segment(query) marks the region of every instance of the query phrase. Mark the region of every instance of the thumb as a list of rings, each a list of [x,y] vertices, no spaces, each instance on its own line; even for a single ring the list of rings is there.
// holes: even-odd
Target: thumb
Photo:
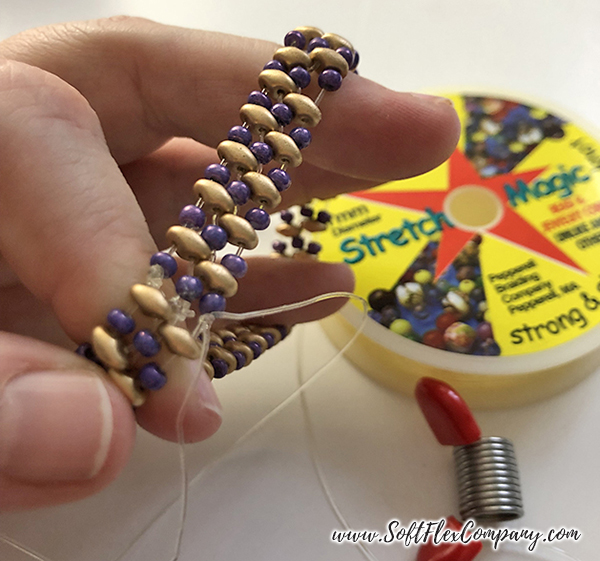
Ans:
[[[97,491],[114,479],[127,462],[134,443],[135,421],[131,407],[119,391],[107,381],[103,371],[75,354],[51,345],[21,336],[0,332],[0,511],[38,507],[80,499]]]

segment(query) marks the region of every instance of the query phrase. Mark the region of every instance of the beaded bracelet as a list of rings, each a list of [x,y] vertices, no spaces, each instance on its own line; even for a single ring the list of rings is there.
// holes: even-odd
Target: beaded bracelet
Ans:
[[[301,150],[311,143],[310,129],[321,121],[319,104],[325,93],[339,89],[345,76],[356,68],[359,57],[350,43],[341,37],[312,27],[299,27],[286,34],[283,47],[277,49],[258,77],[260,89],[252,92],[240,110],[242,125],[233,126],[216,150],[221,162],[207,166],[204,176],[194,184],[195,204],[185,206],[179,216],[180,224],[170,227],[166,235],[170,247],[151,256],[146,282],[133,285],[130,292],[133,301],[131,309],[113,309],[108,313],[105,324],[93,328],[91,343],[80,345],[77,352],[102,366],[135,407],[142,405],[148,392],[159,390],[167,383],[169,362],[177,356],[198,360],[202,354],[200,328],[190,331],[184,326],[186,320],[197,315],[191,305],[197,301],[198,327],[206,315],[226,310],[226,299],[237,293],[238,281],[247,273],[247,264],[240,254],[258,245],[257,231],[266,229],[270,223],[268,212],[281,204],[281,193],[290,187],[291,179],[286,169],[302,164]],[[203,366],[210,378],[220,378],[245,366],[287,336],[289,328],[279,325],[271,327],[236,325],[210,332],[210,345]],[[323,213],[313,220],[312,211],[304,210],[305,219],[300,226],[292,226],[289,212],[282,213],[297,256],[311,258],[321,249],[314,242],[304,251],[300,231],[319,231],[330,218]],[[179,271],[175,255],[187,262],[188,271],[175,282],[176,297],[168,298],[161,289],[164,279],[173,277]],[[311,83],[313,73],[318,74],[319,93],[314,100],[300,92]],[[237,252],[226,254],[217,262],[217,255],[228,243],[237,247]],[[250,201],[257,205],[241,216],[239,208]],[[272,162],[276,164],[265,173],[264,166]],[[286,134],[285,128],[292,124],[297,125]],[[285,253],[279,246],[278,256]]]

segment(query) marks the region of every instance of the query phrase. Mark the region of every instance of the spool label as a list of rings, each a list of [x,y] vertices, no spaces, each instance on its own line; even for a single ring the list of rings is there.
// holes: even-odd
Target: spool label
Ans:
[[[600,144],[575,124],[545,110],[513,100],[463,95],[451,95],[463,127],[458,147],[449,160],[431,172],[415,178],[387,183],[367,191],[341,196],[324,204],[333,217],[330,228],[320,235],[325,260],[347,262],[356,274],[356,293],[370,300],[372,318],[401,335],[447,351],[490,356],[523,354],[547,349],[577,337],[600,322]]]

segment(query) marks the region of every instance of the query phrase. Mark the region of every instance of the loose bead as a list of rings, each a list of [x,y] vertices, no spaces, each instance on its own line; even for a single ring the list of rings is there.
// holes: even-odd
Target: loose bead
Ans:
[[[221,184],[226,185],[229,181],[230,177],[230,173],[228,169],[224,166],[219,164],[211,164],[206,168],[205,173],[205,177]]]
[[[346,47],[341,47],[336,49],[336,52],[343,56],[346,61],[347,62],[349,67],[352,66],[353,60],[354,60],[354,56],[351,50]]]
[[[270,146],[263,142],[254,142],[250,147],[251,152],[253,153],[257,161],[261,164],[266,165],[272,160],[273,156],[273,152]],[[277,105],[282,105],[281,103]]]
[[[255,359],[259,357],[262,353],[262,349],[259,343],[254,341],[252,341],[245,344],[252,350]]]
[[[189,275],[184,275],[178,279],[175,286],[177,294],[185,300],[190,302],[200,297],[203,290],[202,282],[197,277]]]
[[[262,92],[255,90],[249,94],[247,102],[250,104],[258,105],[270,110],[272,106],[272,102],[268,96]]]
[[[113,309],[108,313],[107,318],[107,322],[114,330],[120,334],[125,335],[133,332],[135,328],[135,322],[131,316],[122,310],[118,309]]]
[[[208,225],[202,230],[201,235],[204,240],[212,250],[219,250],[226,246],[227,240],[227,234],[225,230],[219,226],[212,224]]]
[[[228,366],[226,362],[222,359],[215,358],[210,361],[214,369],[214,378],[218,379],[222,378],[227,374],[228,370]]]
[[[284,44],[287,46],[291,46],[296,47],[303,50],[306,45],[306,39],[304,35],[299,31],[294,30],[287,33],[284,39]]]
[[[307,248],[307,252],[310,254],[316,255],[317,254],[321,251],[322,247],[319,243],[315,242],[310,242]]]
[[[235,180],[231,182],[227,188],[227,191],[236,205],[243,205],[247,203],[250,198],[251,194],[250,189],[244,182]]]
[[[283,210],[280,214],[281,219],[288,224],[292,222],[293,218],[293,213],[288,210]]]
[[[212,292],[209,292],[203,296],[200,300],[199,305],[199,310],[201,314],[205,314],[210,313],[217,311],[224,311],[226,307],[226,300],[224,296],[220,294]]]
[[[236,371],[242,368],[246,365],[246,359],[244,355],[239,351],[234,351],[231,353],[235,356],[237,363]]]
[[[270,218],[268,214],[265,210],[258,208],[253,208],[248,211],[245,216],[246,220],[257,230],[265,230],[269,226],[270,222]]]
[[[229,140],[241,143],[247,146],[251,143],[252,139],[252,133],[246,128],[240,125],[236,125],[229,130],[228,137]]]
[[[140,368],[138,378],[140,385],[144,388],[153,391],[157,391],[166,385],[167,379],[165,374],[156,363],[152,362],[146,364]]]
[[[263,70],[274,70],[285,71],[285,68],[283,64],[279,61],[275,60],[271,60],[266,64],[264,65]]]
[[[241,278],[245,276],[247,272],[247,264],[245,260],[241,257],[233,254],[227,254],[221,259],[221,264],[228,269],[231,274],[236,278]]]
[[[283,170],[278,168],[274,168],[269,171],[266,175],[272,180],[278,191],[282,192],[288,189],[291,185],[291,179],[288,173]]]
[[[317,220],[320,222],[325,223],[329,223],[331,220],[331,214],[326,211],[320,211],[317,216]]]
[[[155,355],[160,351],[161,347],[160,343],[150,331],[144,330],[137,332],[133,339],[133,345],[139,353],[146,357],[151,357]]]
[[[203,227],[206,221],[206,215],[204,211],[200,208],[194,205],[186,205],[181,211],[179,217],[179,221],[182,226],[201,229]]]
[[[293,247],[297,249],[301,249],[303,246],[303,239],[297,236],[295,237],[293,237],[291,243]]]
[[[307,206],[303,206],[300,211],[300,214],[310,219],[313,215],[313,210],[311,207]]]
[[[338,90],[341,86],[342,82],[342,75],[336,70],[330,68],[323,70],[319,76],[318,81],[319,86],[323,89],[327,91],[334,91]]]
[[[153,265],[157,265],[161,266],[164,272],[164,277],[169,278],[171,277],[176,273],[177,269],[177,262],[174,257],[169,254],[165,252],[157,252],[151,257],[150,264]]]
[[[294,141],[298,147],[301,150],[307,147],[310,143],[312,139],[311,133],[305,128],[301,127],[297,127],[292,129],[289,135]]]
[[[310,41],[307,48],[307,52],[311,52],[316,48],[329,48],[329,43],[324,39],[320,37],[316,37]]]
[[[280,240],[275,240],[272,244],[273,249],[278,253],[284,253],[286,249],[286,243]]]
[[[293,118],[293,113],[291,109],[286,104],[282,103],[278,103],[272,106],[271,111],[281,126],[285,126],[289,125]]]
[[[290,70],[289,75],[293,80],[299,88],[304,89],[310,84],[311,80],[311,76],[309,71],[301,66],[296,66]]]

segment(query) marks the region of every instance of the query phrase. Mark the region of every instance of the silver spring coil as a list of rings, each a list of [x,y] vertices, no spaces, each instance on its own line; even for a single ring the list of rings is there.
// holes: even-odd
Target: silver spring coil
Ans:
[[[512,442],[505,438],[492,436],[482,438],[473,444],[454,447],[454,457],[460,504],[460,514],[463,520],[472,518],[478,521],[506,521],[522,517],[524,515],[519,474]]]

